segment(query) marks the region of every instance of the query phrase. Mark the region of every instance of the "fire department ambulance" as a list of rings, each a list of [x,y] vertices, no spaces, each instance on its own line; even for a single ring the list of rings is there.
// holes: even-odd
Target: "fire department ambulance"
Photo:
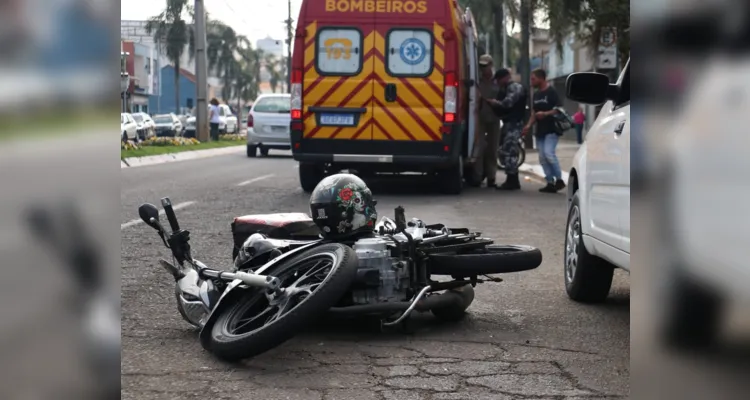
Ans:
[[[476,41],[477,35],[471,11],[461,9],[456,0],[303,0],[295,36],[291,79],[291,140],[294,158],[298,161],[301,187],[310,192],[324,176],[345,169],[354,170],[363,175],[382,172],[419,172],[434,174],[444,192],[454,194],[461,193],[466,169],[474,148],[477,92],[475,83],[478,75]]]

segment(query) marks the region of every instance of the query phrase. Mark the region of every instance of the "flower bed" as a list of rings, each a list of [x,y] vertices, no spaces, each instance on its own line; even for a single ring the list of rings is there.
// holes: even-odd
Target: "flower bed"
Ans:
[[[243,134],[225,134],[219,136],[219,140],[224,141],[243,141],[247,139],[247,135]]]
[[[243,135],[222,135],[218,141],[213,141],[202,143],[194,138],[172,137],[152,137],[145,141],[138,143],[131,141],[125,142],[121,142],[121,158],[140,157],[180,152],[192,150],[200,150],[244,145],[243,141],[247,137]]]
[[[142,146],[188,146],[200,144],[198,140],[194,138],[172,137],[152,137],[141,143]]]

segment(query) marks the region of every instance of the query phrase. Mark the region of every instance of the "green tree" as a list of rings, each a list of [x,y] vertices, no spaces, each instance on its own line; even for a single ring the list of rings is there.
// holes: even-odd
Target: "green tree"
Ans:
[[[241,68],[239,61],[239,52],[241,48],[250,46],[249,40],[244,35],[239,35],[230,27],[218,21],[210,21],[207,25],[207,47],[208,69],[216,72],[223,82],[222,97],[226,103],[232,98],[234,85]]]
[[[160,44],[175,71],[174,81],[175,89],[175,113],[180,114],[180,89],[179,84],[181,65],[181,59],[187,46],[191,44],[191,37],[193,37],[192,28],[186,21],[184,16],[192,14],[192,9],[187,0],[166,0],[166,8],[158,15],[150,18],[145,27],[148,34],[153,35],[156,42]]]
[[[561,55],[562,44],[567,34],[573,33],[588,46],[593,55],[598,47],[602,31],[606,28],[614,28],[616,32],[621,63],[625,62],[629,58],[630,48],[629,28],[630,24],[630,0],[536,0],[540,8],[546,12],[551,37],[555,42]]]
[[[259,62],[256,51],[249,46],[242,46],[238,51],[240,68],[236,78],[236,88],[238,100],[238,110],[242,113],[241,101],[248,102],[257,98],[259,90],[258,83],[255,72],[256,66]]]
[[[506,27],[507,32],[514,27],[519,15],[519,0],[458,0],[463,7],[471,10],[477,25],[477,30],[479,34],[484,34],[489,33],[491,38],[490,48],[491,54],[495,60],[496,67],[502,66],[503,42],[503,21],[506,20],[510,25]],[[509,64],[513,66],[512,57],[512,52],[508,51]],[[511,48],[512,37],[508,36],[508,47]],[[480,43],[480,48],[486,51],[484,43]],[[505,4],[505,11],[502,5]]]
[[[270,76],[270,80],[269,82],[273,93],[276,93],[276,89],[282,78],[280,71],[280,60],[277,59],[274,54],[266,54],[264,58],[264,64],[266,69]]]

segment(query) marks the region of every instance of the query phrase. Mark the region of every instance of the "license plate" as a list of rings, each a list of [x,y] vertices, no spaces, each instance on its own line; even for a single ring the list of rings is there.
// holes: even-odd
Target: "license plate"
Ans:
[[[354,114],[321,114],[320,119],[320,125],[339,126],[354,126]]]
[[[288,132],[288,127],[284,126],[273,126],[272,125],[271,130],[273,133],[284,133]]]

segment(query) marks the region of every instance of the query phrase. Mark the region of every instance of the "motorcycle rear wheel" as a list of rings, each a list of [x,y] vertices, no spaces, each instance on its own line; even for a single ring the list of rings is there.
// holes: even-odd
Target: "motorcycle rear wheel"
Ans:
[[[439,275],[450,275],[456,277],[467,277],[493,274],[519,272],[537,268],[542,263],[542,254],[540,250],[534,247],[521,245],[490,245],[486,247],[461,254],[434,254],[429,257],[428,265],[430,274]]]
[[[282,282],[283,294],[270,297],[262,290],[246,290],[238,300],[218,311],[220,314],[211,328],[208,349],[218,357],[227,361],[236,361],[252,357],[272,349],[290,339],[298,332],[325,314],[328,309],[336,304],[349,289],[355,278],[358,262],[354,250],[345,245],[333,243],[318,246],[306,251],[263,272],[263,274],[275,276]]]

